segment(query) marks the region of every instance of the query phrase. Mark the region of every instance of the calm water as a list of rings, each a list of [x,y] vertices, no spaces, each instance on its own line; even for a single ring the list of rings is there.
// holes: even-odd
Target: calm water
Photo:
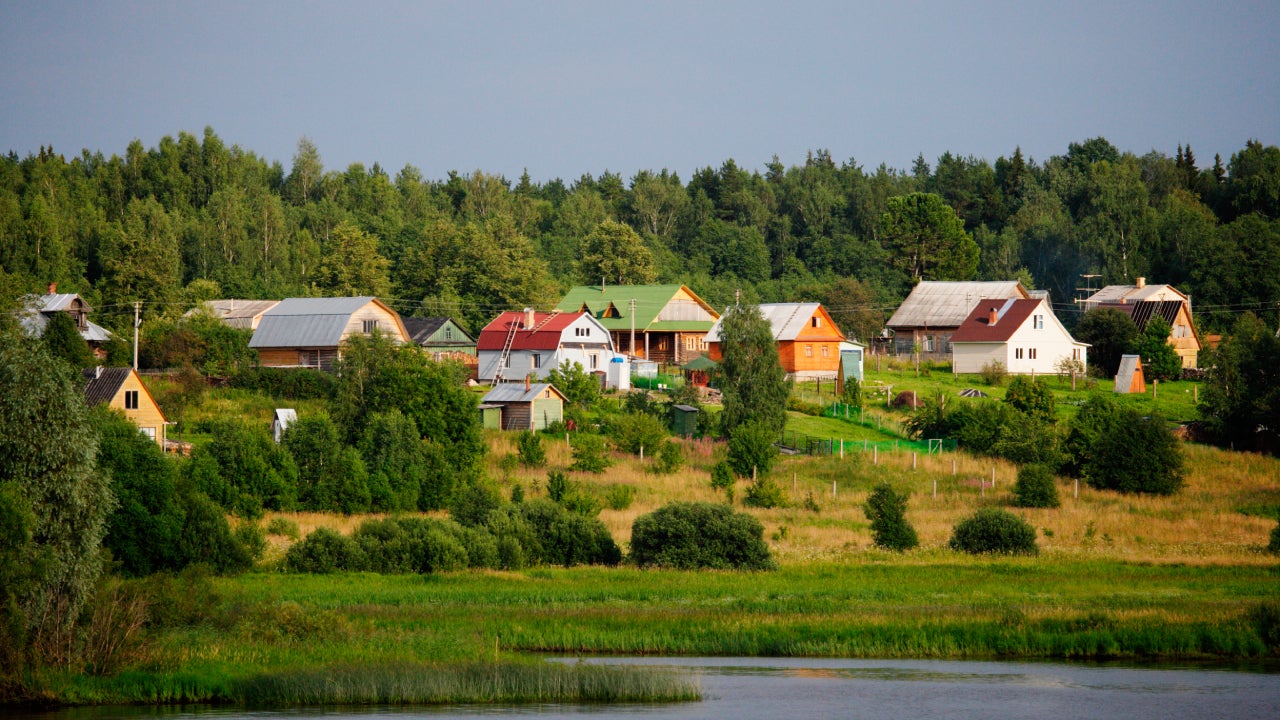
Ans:
[[[139,720],[162,717],[166,720],[335,720],[343,716],[359,720],[407,720],[411,718],[488,718],[499,716],[571,717],[586,720],[657,718],[807,719],[812,718],[1044,718],[1048,719],[1123,718],[1127,720],[1200,718],[1258,720],[1280,719],[1280,674],[1191,668],[1142,668],[1041,663],[737,658],[592,659],[587,661],[672,667],[699,677],[704,697],[703,702],[673,705],[470,707],[431,708],[311,709],[251,712],[219,709],[90,708],[24,716],[23,720]]]

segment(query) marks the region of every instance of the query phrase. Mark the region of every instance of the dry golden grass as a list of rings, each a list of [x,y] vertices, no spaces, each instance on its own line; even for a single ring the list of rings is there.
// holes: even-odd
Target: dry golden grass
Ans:
[[[772,476],[790,499],[790,507],[771,509],[743,508],[748,481],[737,483],[735,505],[762,520],[768,544],[782,562],[859,557],[867,561],[894,557],[896,562],[930,562],[945,548],[955,524],[982,506],[1007,506],[1037,528],[1041,550],[1054,554],[1157,563],[1261,565],[1275,561],[1262,551],[1276,519],[1262,516],[1268,508],[1280,507],[1280,462],[1273,458],[1187,444],[1188,474],[1185,488],[1173,497],[1126,495],[1079,486],[1077,498],[1072,480],[1060,478],[1058,487],[1063,506],[1053,510],[1012,508],[1012,488],[1018,471],[1014,464],[960,453],[915,457],[910,453],[847,453],[845,457],[814,458],[800,456],[782,458]],[[563,438],[545,438],[547,466],[529,469],[503,457],[516,455],[514,434],[489,434],[490,451],[485,468],[505,497],[518,482],[528,497],[543,497],[548,470],[564,470],[571,480],[603,499],[610,486],[623,483],[636,489],[633,503],[625,510],[602,509],[600,518],[624,548],[636,518],[674,501],[722,502],[725,497],[710,486],[710,468],[724,451],[722,446],[704,441],[686,441],[686,466],[672,475],[651,473],[652,460],[614,452],[614,465],[600,475],[568,471],[572,455]],[[883,479],[911,492],[907,515],[920,536],[921,550],[893,557],[875,549],[862,505],[872,487]],[[371,515],[345,517],[315,513],[272,513],[296,521],[302,536],[322,525],[348,534]],[[272,536],[272,557],[282,554],[289,541]],[[819,510],[806,509],[806,498],[811,496]]]

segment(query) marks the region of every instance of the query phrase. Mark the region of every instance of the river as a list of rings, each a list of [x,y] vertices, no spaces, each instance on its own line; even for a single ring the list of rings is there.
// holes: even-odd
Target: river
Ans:
[[[422,708],[309,708],[272,711],[249,711],[221,708],[86,708],[22,715],[23,720],[139,720],[162,717],[166,720],[335,720],[344,716],[360,720],[408,720],[412,718],[492,718],[496,716],[527,716],[600,720],[654,718],[710,718],[786,720],[820,718],[945,718],[950,719],[1005,718],[1080,720],[1091,718],[1123,718],[1127,720],[1178,720],[1199,718],[1257,720],[1280,718],[1280,672],[1175,667],[1143,667],[1035,662],[733,658],[598,658],[584,661],[669,667],[698,676],[704,696],[703,702],[666,705],[579,706],[563,705]]]

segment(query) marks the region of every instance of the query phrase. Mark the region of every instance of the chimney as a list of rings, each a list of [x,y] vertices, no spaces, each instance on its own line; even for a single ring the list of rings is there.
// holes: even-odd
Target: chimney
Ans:
[[[527,306],[524,310],[524,329],[529,330],[533,328],[535,320],[535,314],[533,309]]]
[[[101,375],[102,366],[101,365],[97,365],[96,367],[95,365],[95,379],[100,379]]]
[[[988,316],[988,326],[996,326],[998,319],[998,313],[997,308],[993,306],[990,308]]]
[[[1136,287],[1140,289],[1145,288],[1145,282],[1146,278],[1141,276],[1136,278]]]
[[[57,285],[56,282],[50,282],[47,287],[47,293],[51,295],[56,294]]]
[[[531,390],[531,380],[530,375],[527,374],[525,378],[525,388],[527,392]]]

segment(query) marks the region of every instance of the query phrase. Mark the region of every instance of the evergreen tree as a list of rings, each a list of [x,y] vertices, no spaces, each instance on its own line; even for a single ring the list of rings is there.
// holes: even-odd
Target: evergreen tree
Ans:
[[[1149,320],[1146,327],[1134,342],[1134,350],[1141,356],[1145,378],[1149,379],[1166,380],[1176,379],[1181,376],[1182,364],[1181,359],[1169,341],[1171,331],[1169,323],[1163,317],[1155,316]]]
[[[882,482],[874,488],[863,507],[865,513],[870,521],[874,545],[887,550],[903,551],[919,546],[919,541],[915,529],[905,517],[908,494],[898,493],[886,482]]]

